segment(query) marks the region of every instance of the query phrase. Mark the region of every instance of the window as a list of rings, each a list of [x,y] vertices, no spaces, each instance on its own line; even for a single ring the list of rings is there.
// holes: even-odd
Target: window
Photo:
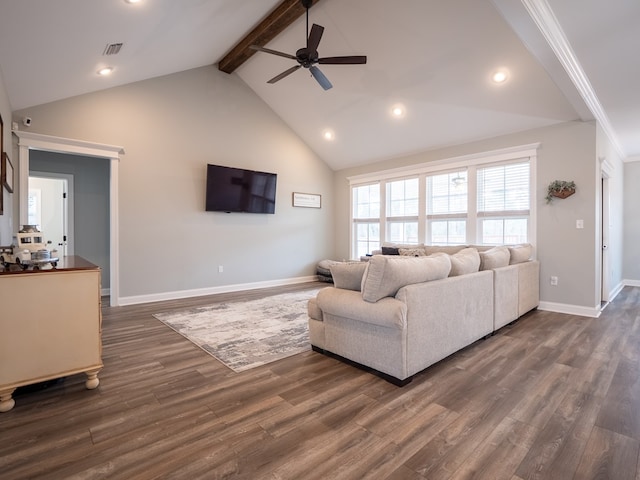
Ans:
[[[477,182],[478,196],[477,209],[480,237],[480,244],[509,244],[526,242],[528,238],[528,226],[530,195],[530,169],[529,162],[492,166],[478,169],[477,176]]]
[[[419,194],[419,180],[417,177],[409,179],[395,181],[386,183],[386,196],[387,200],[386,215],[386,224],[387,230],[386,240],[395,243],[418,243],[418,216]]]
[[[456,244],[477,244],[494,245],[498,244],[535,243],[535,190],[530,187],[535,184],[536,155],[538,144],[523,147],[509,148],[486,153],[437,161],[350,178],[353,204],[352,219],[353,224],[352,253],[358,257],[379,249],[383,240],[395,243],[439,245]]]
[[[354,187],[352,195],[353,201],[353,212],[352,212],[355,243],[355,259],[380,248],[380,184],[376,183],[369,185]]]
[[[427,190],[426,198],[427,216],[427,228],[426,243],[434,245],[457,244],[466,244],[467,209],[468,185],[466,169],[454,172],[426,176]]]

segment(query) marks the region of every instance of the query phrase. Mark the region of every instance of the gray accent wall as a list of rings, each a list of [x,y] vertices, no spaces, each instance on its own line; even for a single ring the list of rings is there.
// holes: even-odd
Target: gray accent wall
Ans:
[[[314,275],[317,261],[334,255],[333,213],[334,209],[332,171],[284,123],[275,113],[236,76],[219,72],[215,66],[208,66],[13,112],[15,118],[32,117],[31,132],[120,146],[126,150],[119,163],[119,202],[120,296],[132,298],[221,287],[232,289],[268,282],[282,282]],[[205,183],[207,163],[273,172],[278,175],[275,215],[205,212]],[[292,192],[316,193],[322,195],[322,209],[292,207]]]
[[[102,288],[106,289],[110,287],[110,246],[109,242],[110,200],[109,196],[110,180],[110,159],[105,159],[34,150],[30,150],[29,165],[31,171],[69,174],[74,176],[74,190],[72,199],[74,208],[74,254],[82,257],[101,267]]]

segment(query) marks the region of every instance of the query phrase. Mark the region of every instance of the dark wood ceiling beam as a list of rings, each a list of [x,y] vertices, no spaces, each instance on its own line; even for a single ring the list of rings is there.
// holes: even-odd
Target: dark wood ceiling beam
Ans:
[[[304,14],[306,10],[302,5],[300,0],[283,0],[265,19],[248,34],[236,44],[218,64],[219,70],[230,74],[252,56],[257,52],[248,48],[252,45],[264,46],[283,31],[297,19]],[[312,0],[312,5],[318,2],[320,0]]]

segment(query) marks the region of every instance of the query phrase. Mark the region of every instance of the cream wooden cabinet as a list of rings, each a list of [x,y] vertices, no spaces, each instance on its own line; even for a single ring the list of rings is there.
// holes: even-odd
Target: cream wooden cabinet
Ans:
[[[0,272],[0,412],[10,411],[15,403],[12,394],[17,387],[80,373],[87,374],[86,388],[95,389],[100,384],[97,376],[102,367],[100,268],[77,256],[63,258],[55,269],[50,268],[37,271]]]

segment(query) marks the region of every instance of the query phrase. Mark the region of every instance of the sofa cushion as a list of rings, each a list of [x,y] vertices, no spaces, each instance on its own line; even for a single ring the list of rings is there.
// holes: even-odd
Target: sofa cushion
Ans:
[[[376,302],[385,297],[393,297],[401,287],[406,285],[425,282],[448,277],[451,267],[451,262],[448,255],[440,253],[429,256],[414,257],[404,256],[374,256],[368,263],[362,282],[362,296],[365,301]]]
[[[478,252],[475,248],[464,248],[458,252],[450,255],[451,265],[451,270],[449,274],[450,277],[472,273],[479,271],[480,263],[480,256]]]
[[[368,262],[345,262],[332,265],[330,269],[333,279],[335,287],[345,289],[359,291],[361,290],[361,285],[364,272]]]
[[[502,267],[509,265],[510,255],[508,248],[505,246],[497,246],[483,252],[479,252],[480,260],[480,270],[489,270]]]
[[[429,245],[424,247],[427,255],[431,255],[435,253],[445,253],[450,255],[454,254],[467,247],[467,245]]]
[[[508,246],[508,249],[510,253],[510,264],[516,264],[525,262],[530,260],[532,255],[533,249],[532,245],[527,243],[518,245]]]
[[[426,256],[426,252],[424,247],[421,247],[403,248],[402,247],[398,249],[401,256],[408,256],[413,257]]]

